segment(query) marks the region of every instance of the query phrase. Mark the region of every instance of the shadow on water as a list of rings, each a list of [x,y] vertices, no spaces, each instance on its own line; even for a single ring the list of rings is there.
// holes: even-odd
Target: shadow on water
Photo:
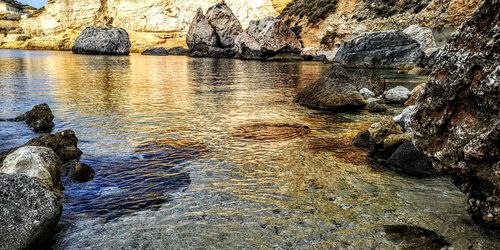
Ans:
[[[188,160],[199,156],[206,152],[205,145],[185,140],[162,139],[142,143],[136,147],[135,154],[127,157],[108,157],[85,161],[94,166],[97,174],[94,180],[88,183],[79,184],[66,181],[64,214],[63,218],[69,221],[82,217],[99,217],[108,221],[113,220],[121,216],[131,214],[138,211],[151,210],[156,210],[163,204],[172,200],[172,193],[185,190],[191,182],[189,173],[183,171],[182,167],[186,164]]]

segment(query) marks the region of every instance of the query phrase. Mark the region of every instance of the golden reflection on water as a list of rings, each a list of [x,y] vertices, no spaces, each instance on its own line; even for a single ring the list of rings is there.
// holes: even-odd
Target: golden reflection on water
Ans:
[[[234,217],[287,229],[298,239],[307,238],[311,235],[324,234],[325,239],[317,242],[320,248],[331,248],[340,235],[357,237],[384,224],[414,224],[433,230],[456,242],[465,237],[482,239],[481,233],[471,232],[468,217],[462,206],[463,196],[445,179],[416,180],[402,177],[390,172],[373,170],[365,163],[366,153],[351,146],[351,141],[358,131],[365,129],[381,117],[367,112],[338,114],[309,110],[294,103],[293,98],[297,91],[317,79],[326,66],[318,63],[285,63],[178,57],[152,57],[133,55],[126,57],[82,56],[59,52],[48,52],[39,56],[24,57],[9,63],[0,59],[0,66],[7,68],[9,72],[24,72],[28,85],[20,84],[19,88],[29,88],[31,83],[53,107],[59,127],[76,129],[85,153],[90,157],[102,157],[154,153],[166,148],[174,148],[175,160],[185,159],[180,168],[186,168],[191,182],[185,195],[163,205],[159,212],[162,216],[141,218],[157,227],[169,225],[185,232],[190,239],[201,237],[210,238],[211,234],[236,230],[265,230],[244,228],[240,222],[226,222],[220,218]],[[134,233],[135,227],[128,228],[125,221],[106,224],[110,231],[123,227]],[[196,217],[214,216],[210,229],[204,230],[206,223]],[[270,243],[248,234],[246,240],[265,245]],[[2,97],[13,98],[19,89],[2,91]],[[328,228],[341,223],[340,228],[327,232],[314,225],[322,225]],[[76,228],[75,233],[88,230],[101,240],[92,228]],[[162,174],[145,171],[140,172],[146,177]],[[277,234],[270,239],[278,241],[284,240]],[[165,173],[166,178],[179,173]],[[162,164],[153,159],[151,164]],[[443,217],[445,222],[436,224]]]

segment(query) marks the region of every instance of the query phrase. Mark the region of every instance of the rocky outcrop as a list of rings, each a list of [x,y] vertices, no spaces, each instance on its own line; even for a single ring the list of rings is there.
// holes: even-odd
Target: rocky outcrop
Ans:
[[[168,54],[168,50],[162,47],[155,47],[157,48],[153,48],[147,49],[140,54],[145,55],[162,56],[167,56]]]
[[[235,38],[243,32],[243,28],[239,21],[233,13],[231,9],[224,3],[219,3],[209,8],[206,14],[206,17],[211,26],[213,27],[217,35],[218,41],[218,47],[225,48],[233,48],[235,44],[234,42]]]
[[[500,7],[499,1],[485,0],[471,18],[464,23],[448,44],[437,55],[436,63],[430,79],[417,100],[417,110],[411,123],[415,133],[414,139],[417,147],[432,157],[434,166],[444,173],[450,175],[455,184],[467,195],[467,209],[474,220],[485,225],[500,227],[500,153],[498,149],[500,142],[500,109],[498,99],[500,92]]]
[[[313,84],[300,91],[295,98],[295,101],[302,105],[315,109],[334,110],[359,109],[364,107],[367,104],[365,100],[354,85],[356,80],[350,76],[349,72],[341,66],[333,65]]]
[[[248,28],[247,33],[252,37],[260,44],[261,50],[264,54],[276,55],[282,53],[292,53],[301,54],[302,46],[299,40],[296,36],[285,23],[281,20],[276,18],[271,17],[267,17],[257,21],[251,21]]]
[[[210,24],[207,17],[203,13],[203,9],[199,8],[195,16],[191,22],[186,38],[186,42],[188,46],[193,53],[196,46],[203,45],[210,47],[217,47],[218,43],[217,34],[215,30]]]
[[[91,27],[87,27],[78,37],[75,41],[72,48],[72,52],[76,54],[87,54],[110,55],[128,55],[130,51],[130,46],[131,46],[128,33],[124,29],[120,28],[109,28]]]
[[[0,173],[11,174],[22,174],[34,178],[41,184],[48,189],[57,192],[61,192],[63,188],[62,188],[60,180],[60,170],[61,164],[57,155],[50,148],[27,146],[18,149],[6,157],[0,170]]]
[[[31,128],[36,132],[50,132],[54,126],[54,121],[53,123],[54,116],[49,106],[45,103],[34,106],[33,109],[13,119],[15,121],[25,121],[27,125]]]
[[[385,67],[407,67],[413,65],[417,65],[422,59],[425,53],[420,49],[420,44],[401,31],[391,30],[386,31],[368,32],[352,40],[346,42],[341,46],[337,52],[335,59],[349,65],[363,65]]]
[[[427,54],[425,55],[430,55],[432,52],[436,50],[438,46],[435,39],[432,28],[424,27],[417,25],[411,25],[403,31],[404,33],[408,35],[415,40],[420,44],[420,48]]]
[[[0,173],[0,249],[28,249],[49,247],[52,236],[56,231],[58,222],[62,212],[62,207],[60,198],[50,191],[46,189],[36,180],[25,175]]]
[[[82,154],[82,151],[77,147],[78,141],[74,131],[70,130],[64,130],[66,131],[59,132],[55,134],[49,134],[40,136],[32,139],[25,144],[25,146],[36,146],[49,148],[53,150],[64,164],[72,160],[78,160]]]

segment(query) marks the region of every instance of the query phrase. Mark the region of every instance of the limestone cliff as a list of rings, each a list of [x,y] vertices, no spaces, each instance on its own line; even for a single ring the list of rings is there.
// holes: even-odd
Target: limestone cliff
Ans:
[[[107,25],[126,29],[129,33],[132,44],[132,51],[138,51],[151,46],[160,45],[165,46],[184,45],[184,37],[192,19],[200,7],[205,11],[211,6],[221,1],[218,0],[204,0],[196,1],[174,0],[50,0],[42,10],[20,21],[21,26],[27,35],[33,37],[20,46],[30,48],[69,49],[77,34],[86,27],[90,25],[107,26]],[[276,9],[281,7],[288,1],[256,0],[225,0],[244,27],[248,26],[249,21],[262,18],[266,16],[275,16],[279,14]]]
[[[447,1],[439,0],[314,0],[293,0],[283,11],[280,16],[288,22],[300,34],[305,47],[321,47],[325,49],[334,49],[339,47],[342,42],[368,31],[391,29],[403,30],[413,24],[434,28],[436,40],[443,45],[452,31],[471,15],[481,0],[451,0]]]

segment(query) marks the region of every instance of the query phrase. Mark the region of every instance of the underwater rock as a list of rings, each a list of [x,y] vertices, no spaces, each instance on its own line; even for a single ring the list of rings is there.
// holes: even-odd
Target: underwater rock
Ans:
[[[104,27],[106,28],[96,27],[88,27],[84,30],[83,30],[75,41],[72,48],[72,52],[75,54],[86,54],[109,55],[129,55],[131,45],[128,33],[124,29],[120,28],[112,28]]]
[[[403,225],[384,225],[383,229],[386,238],[391,241],[396,245],[398,249],[443,249],[451,245],[446,239],[434,232],[420,227],[415,226]]]
[[[263,122],[261,123],[255,123],[242,125],[237,127],[233,133],[233,136],[251,140],[259,140],[263,141],[270,140],[286,140],[304,136],[310,134],[311,131],[309,127],[303,125],[297,124],[273,123],[267,123]]]
[[[65,172],[64,175],[69,176],[73,181],[80,182],[85,182],[89,181],[93,179],[95,175],[95,171],[88,165],[84,163],[81,163],[78,161],[76,159],[65,164],[62,168]]]
[[[62,212],[62,207],[60,197],[47,189],[34,179],[28,176],[20,174],[6,174],[0,173],[0,249],[35,249],[47,247],[50,248],[50,242],[56,232],[58,222]]]
[[[453,182],[467,195],[467,209],[474,221],[483,225],[500,228],[500,153],[498,149],[500,144],[500,108],[499,104],[500,86],[500,1],[484,0],[470,19],[463,23],[447,45],[438,53],[433,71],[424,89],[418,98],[416,112],[412,118],[412,127],[415,133],[414,138],[417,147],[433,158],[433,164],[439,171],[452,177]]]

